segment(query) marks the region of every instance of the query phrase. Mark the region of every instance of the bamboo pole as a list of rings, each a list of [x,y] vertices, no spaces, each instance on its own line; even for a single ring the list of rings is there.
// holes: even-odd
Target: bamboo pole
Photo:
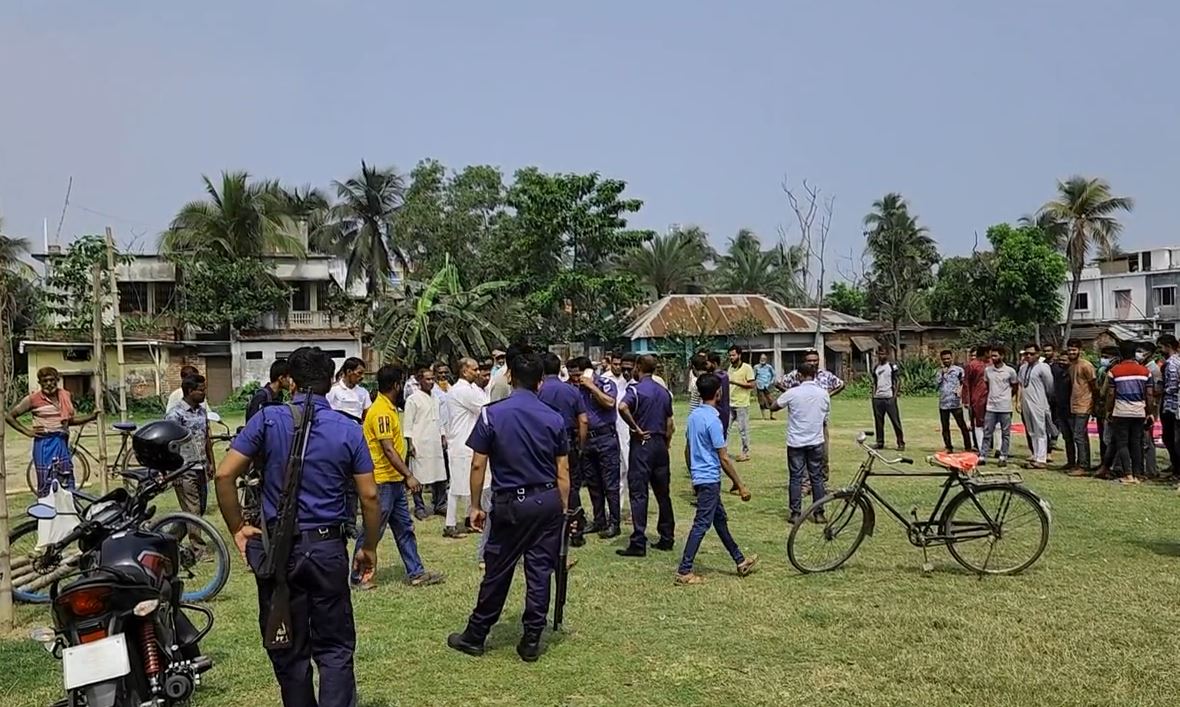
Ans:
[[[93,285],[94,299],[93,328],[95,375],[94,382],[98,443],[97,457],[101,492],[105,495],[109,490],[109,481],[107,473],[107,456],[105,402],[105,350],[103,340],[103,306],[101,266],[96,262],[93,266]]]
[[[7,480],[5,450],[5,429],[7,425],[0,421],[0,631],[11,631],[14,619],[12,592],[11,550],[9,542],[10,523],[7,493]],[[7,389],[11,382],[11,351],[12,343],[7,335],[8,313],[6,283],[0,275],[0,346],[4,347],[0,352],[0,407],[7,403]]]
[[[116,341],[117,358],[119,377],[119,392],[120,420],[126,423],[128,413],[126,392],[127,380],[125,365],[125,354],[122,322],[120,314],[119,301],[115,268],[115,247],[112,228],[107,226],[105,232],[107,263],[113,311],[114,329]]]

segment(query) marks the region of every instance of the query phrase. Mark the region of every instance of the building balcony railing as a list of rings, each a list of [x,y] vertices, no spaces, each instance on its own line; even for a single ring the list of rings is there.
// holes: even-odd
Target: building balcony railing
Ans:
[[[336,326],[330,313],[319,311],[290,311],[283,313],[273,313],[262,316],[260,323],[260,329],[269,330],[287,330],[330,329]]]

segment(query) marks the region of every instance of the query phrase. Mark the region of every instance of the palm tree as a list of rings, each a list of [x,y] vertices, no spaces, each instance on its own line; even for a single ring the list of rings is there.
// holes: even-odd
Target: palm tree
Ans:
[[[690,292],[699,287],[706,275],[705,264],[715,256],[707,240],[707,235],[696,226],[685,229],[674,229],[663,235],[658,235],[625,257],[620,267],[635,275],[644,286],[654,292],[656,300],[666,295]]]
[[[333,182],[339,201],[329,209],[327,225],[318,229],[314,243],[320,251],[338,254],[346,260],[348,285],[364,276],[370,302],[387,288],[395,262],[404,274],[408,270],[408,262],[403,250],[393,241],[395,221],[404,202],[405,188],[404,178],[393,169],[380,169],[369,165],[362,161],[360,173],[344,182]]]
[[[323,191],[309,186],[289,188],[281,188],[278,194],[280,203],[285,215],[304,228],[310,240],[314,240],[316,234],[326,225],[330,206],[328,199]]]
[[[762,250],[760,239],[751,231],[742,228],[735,237],[731,238],[726,254],[720,258],[714,279],[714,289],[719,292],[765,295],[787,306],[798,306],[806,303],[807,295],[803,291],[798,277],[805,263],[805,257],[801,247],[782,244],[768,250]]]
[[[288,216],[282,194],[276,183],[268,181],[252,182],[246,172],[222,172],[220,191],[207,176],[202,176],[209,199],[190,202],[182,207],[160,239],[160,249],[167,254],[202,253],[235,258],[249,257],[256,258],[268,253],[288,253],[301,256],[307,251],[298,237],[294,235],[293,220]]]
[[[900,356],[901,350],[900,324],[903,318],[912,317],[924,291],[933,284],[933,267],[940,259],[936,244],[925,227],[918,224],[917,217],[909,213],[907,201],[899,193],[890,193],[873,203],[871,212],[863,218],[866,229],[866,247],[873,259],[873,274],[869,288],[870,295],[876,306],[889,318],[893,328],[895,350]]]
[[[17,300],[15,293],[19,290],[14,285],[25,281],[24,276],[30,269],[20,258],[28,251],[28,240],[3,235],[3,222],[0,218],[0,348],[0,405],[8,406],[8,387],[13,378],[12,361],[13,339],[11,325],[12,319],[17,309]],[[13,621],[11,594],[11,573],[9,565],[10,557],[5,553],[0,559],[0,630],[11,630]],[[10,528],[7,495],[7,476],[4,425],[0,425],[0,531],[6,538]]]
[[[462,288],[458,269],[447,254],[441,267],[428,281],[410,280],[405,281],[406,297],[386,300],[374,316],[375,345],[386,359],[461,355],[482,357],[490,348],[489,344],[508,340],[492,319],[494,310],[500,306],[500,295],[511,285],[506,281],[484,282],[468,290]]]
[[[1114,216],[1119,211],[1131,212],[1135,206],[1132,198],[1112,196],[1110,184],[1103,179],[1074,176],[1065,181],[1058,181],[1058,198],[1047,202],[1041,208],[1037,218],[1056,225],[1056,232],[1064,235],[1063,251],[1069,263],[1072,277],[1067,309],[1064,337],[1066,341],[1070,338],[1074,313],[1074,307],[1079,289],[1082,271],[1091,250],[1103,256],[1115,251],[1123,226]]]

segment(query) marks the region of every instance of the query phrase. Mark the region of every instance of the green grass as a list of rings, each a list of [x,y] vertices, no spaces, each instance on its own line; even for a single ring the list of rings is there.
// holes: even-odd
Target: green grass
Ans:
[[[1155,485],[1129,488],[1047,472],[1023,472],[1028,486],[1051,502],[1054,520],[1049,548],[1035,567],[1017,577],[979,579],[963,572],[942,548],[930,550],[935,571],[923,573],[921,552],[909,546],[897,525],[880,512],[877,529],[841,572],[801,577],[786,562],[783,421],[753,424],[753,462],[738,466],[755,496],[747,505],[727,496],[732,531],[745,552],[761,555],[760,572],[740,580],[715,535],[707,536],[697,565],[710,581],[701,587],[674,588],[672,579],[692,513],[689,484],[679,463],[672,470],[677,520],[677,552],[625,560],[613,553],[623,543],[589,540],[572,575],[566,629],[558,636],[547,635],[547,651],[538,664],[524,665],[512,650],[518,635],[523,581],[518,573],[503,620],[491,636],[491,652],[477,660],[446,649],[446,634],[462,627],[473,603],[479,577],[473,558],[475,539],[443,541],[439,519],[418,524],[421,553],[429,566],[447,572],[446,585],[413,590],[397,582],[403,574],[390,536],[380,546],[379,590],[354,597],[359,643],[356,659],[362,705],[524,704],[555,705],[785,704],[795,702],[848,705],[1171,705],[1180,689],[1175,663],[1180,651],[1180,617],[1173,608],[1180,593],[1178,501],[1171,488]],[[212,604],[218,623],[203,647],[217,662],[193,704],[204,706],[277,705],[277,689],[257,633],[254,583],[235,558],[234,574],[221,597]],[[60,666],[21,635],[47,619],[43,610],[20,607],[18,635],[0,642],[0,705],[43,705],[59,696]],[[851,437],[872,424],[867,401],[836,400],[833,421],[833,482],[846,483],[862,458]],[[931,452],[940,444],[934,399],[902,399],[902,414],[913,456]],[[877,485],[899,508],[928,507],[936,498],[935,480],[897,479]]]

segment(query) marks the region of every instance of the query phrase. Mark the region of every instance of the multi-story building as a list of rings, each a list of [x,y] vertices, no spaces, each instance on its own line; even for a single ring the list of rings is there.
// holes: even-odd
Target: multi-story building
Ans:
[[[1177,298],[1180,285],[1180,247],[1167,247],[1126,253],[1088,266],[1083,270],[1079,290],[1073,302],[1069,302],[1070,283],[1069,279],[1062,285],[1066,307],[1072,307],[1074,324],[1092,325],[1103,323],[1116,323],[1140,336],[1151,337],[1163,333],[1175,333],[1180,316],[1180,302]],[[1063,320],[1068,314],[1068,310],[1062,313]]]
[[[215,404],[225,399],[234,389],[252,381],[266,382],[272,362],[286,357],[293,349],[309,343],[330,351],[338,366],[349,356],[361,356],[361,332],[327,310],[327,298],[333,285],[344,288],[345,264],[337,257],[312,253],[303,258],[286,255],[267,256],[275,276],[291,289],[286,308],[264,315],[251,327],[213,332],[182,326],[172,313],[177,303],[176,272],[173,264],[156,254],[135,255],[131,261],[117,266],[118,312],[124,331],[124,374],[121,380],[113,341],[107,341],[106,379],[113,390],[124,384],[130,396],[166,395],[179,385],[181,366],[194,365],[206,376],[210,401]],[[28,360],[29,379],[34,381],[37,368],[54,365],[62,374],[66,388],[79,395],[89,391],[96,364],[92,342],[77,333],[50,326],[20,345]],[[61,249],[51,247],[48,253],[34,255],[49,272]],[[364,296],[364,283],[354,283],[347,294],[358,297]],[[104,314],[108,324],[113,323],[115,308],[108,306]]]

